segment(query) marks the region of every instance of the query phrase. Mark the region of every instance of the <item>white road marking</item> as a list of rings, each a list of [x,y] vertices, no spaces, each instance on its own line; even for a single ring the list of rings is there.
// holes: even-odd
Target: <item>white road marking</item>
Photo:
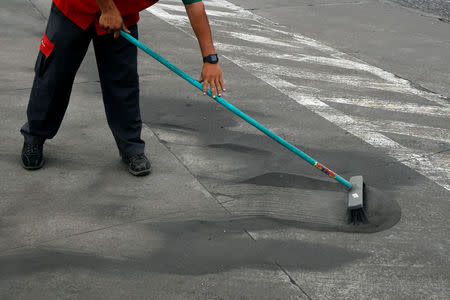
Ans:
[[[271,38],[258,35],[254,34],[249,34],[237,32],[229,31],[222,31],[222,30],[219,32],[223,32],[232,37],[240,39],[247,42],[254,43],[258,43],[266,45],[271,45],[289,47],[297,48],[300,46],[293,43],[288,43],[276,40]]]
[[[248,17],[248,13],[246,12],[238,14],[237,14],[233,12],[229,12],[213,10],[208,10],[208,17],[214,16],[215,17],[225,17],[240,18],[244,18],[244,19]],[[163,9],[177,12],[182,11],[180,12],[185,12],[185,8],[182,6],[178,5],[174,5],[159,3],[158,7]]]
[[[240,53],[250,56],[254,56],[257,55],[261,57],[265,57],[291,61],[302,62],[346,69],[363,71],[374,75],[388,82],[397,84],[398,86],[402,86],[406,91],[410,91],[412,87],[408,81],[397,77],[393,74],[385,71],[379,68],[362,63],[343,58],[334,58],[322,56],[307,55],[300,53],[295,53],[295,55],[251,47],[248,47],[240,45],[233,45],[225,43],[215,43],[215,47],[225,52]],[[447,102],[442,100],[439,95],[429,93],[430,100],[442,105],[449,106]],[[411,94],[420,94],[424,92],[415,90]],[[261,31],[258,27],[257,31]]]
[[[405,113],[414,114],[420,114],[430,116],[437,116],[448,117],[450,114],[450,109],[445,107],[424,105],[421,105],[413,103],[404,103],[399,101],[395,101],[380,99],[354,98],[321,98],[323,101],[342,104],[353,105],[362,107],[379,109],[389,111]]]
[[[161,8],[159,8],[159,5],[155,5],[150,8],[152,9],[146,9],[150,12],[156,16],[162,19],[170,24],[174,26],[178,26],[182,27],[189,23],[189,18],[185,15],[178,15],[172,14],[167,12]]]
[[[342,87],[346,85],[363,89],[364,88],[376,89],[395,92],[406,93],[410,91],[394,83],[378,81],[377,83],[374,78],[366,78],[361,76],[351,75],[336,75],[324,72],[308,70],[302,68],[288,67],[274,64],[253,62],[248,59],[233,57],[233,61],[240,66],[245,66],[245,69],[255,72],[271,73],[277,75],[318,81],[322,81],[331,83],[335,83]]]
[[[310,38],[296,33],[289,32],[283,27],[225,0],[204,0],[216,40],[216,47],[225,57],[270,85],[298,103],[375,147],[379,148],[389,155],[450,191],[450,159],[448,153],[430,153],[422,150],[409,148],[382,134],[382,132],[396,134],[446,143],[450,142],[449,129],[391,120],[380,120],[350,115],[351,107],[344,113],[332,107],[327,103],[337,103],[387,111],[438,118],[449,118],[450,104],[446,98],[434,93],[415,88],[410,82]],[[181,30],[187,34],[193,36],[188,19],[180,0],[165,0],[147,10],[149,12]],[[323,84],[338,86],[346,91],[345,97],[325,95],[324,90],[317,87]],[[269,64],[258,61],[258,57],[274,59],[274,63]],[[300,79],[305,83],[301,85],[293,82]],[[310,68],[320,66],[320,72]],[[357,94],[364,90],[364,98]],[[383,92],[382,100],[377,93]],[[400,94],[402,100],[395,100]]]
[[[450,130],[446,129],[427,126],[410,123],[396,121],[392,121],[386,122],[387,121],[370,120],[366,118],[352,117],[360,123],[365,123],[368,127],[367,129],[369,130],[387,133],[410,136],[439,142],[450,143]]]

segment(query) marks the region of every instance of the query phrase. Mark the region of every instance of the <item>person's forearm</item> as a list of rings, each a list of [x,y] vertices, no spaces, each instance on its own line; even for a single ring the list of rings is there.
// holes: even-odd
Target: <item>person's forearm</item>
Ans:
[[[201,51],[203,57],[216,53],[213,45],[212,36],[210,28],[208,19],[205,10],[203,2],[197,2],[195,3],[186,5],[186,11],[190,21],[191,25],[198,40]]]
[[[205,10],[203,2],[196,2],[194,3],[185,5],[187,14],[190,20],[191,25],[198,40],[202,55],[204,57],[215,53],[210,26]],[[211,94],[214,99],[216,95],[222,96],[222,91],[225,91],[225,87],[220,66],[217,62],[215,63],[204,62],[199,82],[201,82],[203,87],[203,95],[207,94],[208,85],[210,86]]]
[[[102,12],[106,12],[112,10],[117,10],[117,8],[113,0],[95,0],[97,3],[99,7]]]

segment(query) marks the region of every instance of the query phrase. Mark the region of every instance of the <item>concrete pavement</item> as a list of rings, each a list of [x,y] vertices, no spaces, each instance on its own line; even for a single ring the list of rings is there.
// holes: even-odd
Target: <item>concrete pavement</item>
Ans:
[[[246,14],[228,2],[207,2],[214,33],[229,91],[225,97],[275,131],[344,175],[363,174],[369,186],[371,225],[356,227],[345,225],[345,195],[338,186],[194,89],[145,55],[139,57],[143,119],[148,124],[143,133],[149,155],[154,163],[154,174],[145,178],[135,178],[129,175],[120,161],[104,116],[93,55],[89,53],[77,77],[69,110],[58,136],[46,144],[47,166],[38,172],[25,172],[19,165],[21,138],[18,130],[23,122],[37,46],[44,27],[50,1],[17,1],[2,5],[2,57],[1,110],[1,142],[0,293],[1,298],[288,299],[292,298],[333,299],[399,299],[448,298],[448,247],[448,191],[442,186],[441,173],[430,173],[399,160],[385,147],[376,147],[356,132],[366,126],[374,133],[380,130],[374,119],[398,126],[418,122],[408,134],[388,133],[390,138],[411,153],[439,153],[441,161],[447,160],[448,142],[444,139],[449,117],[445,112],[445,75],[445,54],[438,43],[428,45],[443,62],[435,65],[430,57],[424,64],[430,76],[424,76],[423,86],[438,88],[433,93],[413,94],[415,90],[406,83],[395,81],[389,76],[404,71],[403,63],[389,63],[389,70],[377,58],[381,51],[366,52],[375,68],[365,67],[341,48],[339,43],[325,35],[321,39],[331,48],[318,47],[315,40],[295,41],[288,33],[307,34],[301,28],[319,28],[328,18],[308,19],[303,6],[279,4],[279,8],[269,1],[255,3],[256,14]],[[201,63],[197,44],[175,1],[161,1],[152,13],[143,12],[140,27],[140,39],[194,77],[199,73]],[[294,97],[293,84],[303,89],[294,95],[313,96],[334,108],[334,113],[351,117],[359,123],[352,129],[329,121],[329,111],[319,110],[310,102],[298,103]],[[322,64],[300,65],[291,61],[281,62],[264,54],[273,53],[289,58],[321,59]],[[438,34],[428,38],[438,42],[445,34],[435,23],[423,21],[429,31]],[[259,13],[284,26],[276,35],[267,30],[271,23],[259,18]],[[368,97],[364,107],[333,102],[362,97]],[[371,104],[372,98],[390,101],[390,111]],[[434,135],[420,133],[418,125],[436,129]],[[412,69],[420,67],[412,54],[409,58]],[[354,30],[355,42],[365,34],[363,30]],[[389,22],[405,13],[394,9]],[[245,46],[260,54],[255,62]],[[425,108],[434,114],[417,114],[417,107]],[[348,29],[336,26],[329,26],[335,32],[344,32]],[[336,78],[352,78],[352,82],[336,82]],[[385,42],[388,46],[394,38],[387,33]],[[397,112],[398,107],[412,107],[410,111]],[[392,53],[393,58],[408,61],[405,57]],[[342,69],[342,58],[351,66]],[[404,39],[414,34],[405,30]],[[375,14],[385,12],[380,6]]]

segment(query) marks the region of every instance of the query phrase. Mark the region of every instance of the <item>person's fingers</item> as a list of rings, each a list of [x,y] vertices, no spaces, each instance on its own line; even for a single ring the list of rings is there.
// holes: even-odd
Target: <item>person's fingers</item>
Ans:
[[[211,93],[213,98],[216,98],[216,87],[214,81],[211,80],[210,83],[210,87]]]
[[[203,85],[203,95],[206,95],[207,93],[208,82],[206,81],[202,81]]]
[[[224,91],[225,93],[226,89],[225,85],[223,79],[223,78],[224,77],[220,76],[220,80],[218,81],[220,81],[220,85],[223,92]]]
[[[115,31],[114,33],[114,37],[115,39],[119,38],[120,34],[120,31]]]
[[[128,28],[127,28],[124,24],[122,29],[126,32],[130,34],[131,34],[131,33]]]
[[[218,96],[222,97],[220,96],[222,96],[222,92],[220,83],[218,79],[216,79],[215,84],[216,89]]]

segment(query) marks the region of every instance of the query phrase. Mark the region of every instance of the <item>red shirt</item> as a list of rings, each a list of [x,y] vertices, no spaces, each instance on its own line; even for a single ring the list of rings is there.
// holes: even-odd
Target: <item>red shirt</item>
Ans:
[[[86,30],[94,21],[96,28],[97,34],[104,34],[108,32],[100,28],[98,20],[100,15],[100,10],[98,5],[95,0],[53,0],[54,3],[64,14],[68,18],[78,26],[84,30]],[[139,19],[139,12],[144,9],[145,9],[159,1],[157,0],[114,0],[114,1],[122,16],[125,26],[130,26],[136,24]]]

